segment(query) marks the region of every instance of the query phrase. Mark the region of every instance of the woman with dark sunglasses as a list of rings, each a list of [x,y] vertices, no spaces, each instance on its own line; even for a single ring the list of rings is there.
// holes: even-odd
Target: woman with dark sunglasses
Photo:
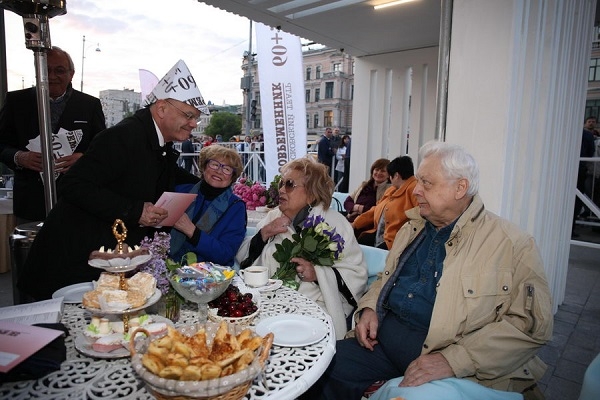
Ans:
[[[301,158],[289,162],[282,167],[279,191],[279,206],[268,213],[266,217],[257,224],[258,231],[256,235],[245,239],[236,256],[242,269],[252,265],[268,266],[271,276],[279,267],[279,263],[272,257],[277,245],[287,238],[291,240],[293,234],[301,231],[305,220],[310,216],[320,216],[345,239],[345,243],[341,255],[332,267],[316,265],[302,258],[294,258],[290,260],[296,263],[297,280],[300,284],[298,291],[313,299],[330,314],[333,320],[337,338],[343,338],[347,330],[347,319],[352,313],[357,300],[362,296],[366,287],[367,271],[361,248],[355,238],[350,224],[338,211],[329,208],[333,193],[334,184],[327,172],[326,167],[310,158]]]
[[[195,252],[199,261],[207,261],[222,265],[232,266],[234,262],[234,257],[245,235],[246,225],[246,212],[245,203],[233,193],[231,186],[237,179],[243,169],[240,156],[235,150],[219,145],[213,145],[202,149],[200,153],[200,161],[201,181],[194,185],[188,184],[175,187],[178,192],[198,194],[196,199],[176,223],[171,231],[171,244],[170,255],[175,261],[179,261],[188,252]]]

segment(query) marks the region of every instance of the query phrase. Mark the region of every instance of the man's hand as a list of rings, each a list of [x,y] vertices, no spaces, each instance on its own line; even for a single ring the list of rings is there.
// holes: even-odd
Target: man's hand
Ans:
[[[24,168],[32,170],[38,172],[42,172],[43,168],[42,167],[42,157],[41,153],[37,152],[29,151],[22,151],[17,155],[18,161],[18,165]]]
[[[151,202],[145,202],[144,205],[142,214],[139,220],[139,224],[143,226],[159,226],[162,221],[168,216],[168,211],[162,208],[154,206]]]
[[[77,152],[78,153],[74,153],[71,155],[62,157],[55,160],[55,172],[63,173],[67,172],[70,167],[83,155],[83,153]]]
[[[361,346],[373,351],[373,346],[379,342],[376,339],[377,335],[378,325],[378,320],[377,315],[373,309],[369,308],[363,309],[359,320],[357,324],[355,329],[356,337],[358,341]]]
[[[433,353],[431,354],[421,355],[409,365],[405,372],[403,381],[398,385],[401,387],[418,386],[431,381],[454,376],[454,372],[443,355],[440,353]]]

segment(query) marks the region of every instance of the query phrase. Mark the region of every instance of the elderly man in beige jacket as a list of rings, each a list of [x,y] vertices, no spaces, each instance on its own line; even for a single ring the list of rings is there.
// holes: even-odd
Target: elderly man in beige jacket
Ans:
[[[418,182],[414,190],[419,206],[407,212],[409,219],[397,235],[381,275],[359,302],[355,316],[357,321],[354,338],[338,341],[336,354],[330,366],[323,376],[307,393],[305,398],[359,400],[363,392],[376,381],[405,376],[400,386],[411,387],[450,377],[465,378],[494,389],[519,392],[531,391],[545,371],[545,365],[536,355],[539,348],[551,338],[552,328],[551,298],[540,255],[533,238],[513,224],[487,211],[478,195],[478,167],[472,156],[461,147],[440,142],[429,142],[420,149],[421,163],[416,174]]]

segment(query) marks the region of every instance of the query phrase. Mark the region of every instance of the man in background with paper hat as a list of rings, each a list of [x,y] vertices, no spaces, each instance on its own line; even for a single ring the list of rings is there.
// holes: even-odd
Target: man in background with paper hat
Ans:
[[[19,290],[37,300],[48,299],[58,288],[81,282],[88,282],[98,278],[101,270],[88,266],[89,254],[102,246],[114,249],[117,243],[112,231],[112,226],[116,219],[121,219],[127,227],[126,243],[132,246],[138,244],[146,236],[151,237],[167,216],[166,210],[153,205],[164,191],[174,191],[176,184],[197,182],[198,178],[176,165],[178,154],[172,147],[172,141],[182,141],[188,138],[202,112],[208,114],[208,110],[194,79],[185,63],[181,59],[158,83],[146,100],[146,107],[95,137],[88,150],[63,178],[58,188],[59,199],[33,243],[18,283]]]

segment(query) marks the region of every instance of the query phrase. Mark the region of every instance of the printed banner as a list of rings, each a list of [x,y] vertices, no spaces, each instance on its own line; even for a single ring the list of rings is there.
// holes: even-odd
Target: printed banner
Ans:
[[[306,111],[304,89],[302,53],[300,39],[296,36],[286,33],[256,22],[257,50],[261,114],[264,139],[264,147],[266,170],[266,181],[268,185],[279,172],[280,167],[289,161],[306,155]]]

